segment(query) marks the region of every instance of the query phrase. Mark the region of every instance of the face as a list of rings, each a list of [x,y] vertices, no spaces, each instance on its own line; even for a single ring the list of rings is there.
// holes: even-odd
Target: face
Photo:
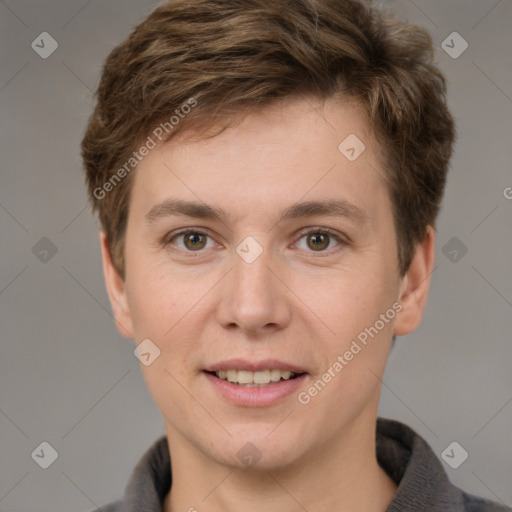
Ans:
[[[381,382],[393,334],[409,333],[418,324],[426,295],[426,273],[432,264],[432,243],[420,247],[407,276],[399,277],[392,207],[377,154],[378,144],[372,138],[361,110],[356,104],[293,99],[245,116],[240,123],[209,139],[180,139],[151,150],[135,170],[126,236],[124,282],[114,273],[103,238],[107,284],[119,329],[138,343],[148,339],[146,360],[153,360],[155,347],[161,352],[150,364],[141,366],[147,385],[164,418],[169,439],[221,464],[244,466],[243,456],[262,454],[258,466],[267,469],[289,466],[337,445],[360,423],[375,421]]]

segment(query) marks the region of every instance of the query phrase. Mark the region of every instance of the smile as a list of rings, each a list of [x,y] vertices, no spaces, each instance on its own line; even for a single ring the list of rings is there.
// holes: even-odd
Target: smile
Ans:
[[[248,387],[260,387],[276,383],[280,381],[285,381],[296,378],[299,374],[288,370],[270,369],[257,371],[237,370],[232,369],[228,370],[221,370],[209,373],[213,374],[220,379],[229,381],[231,383]]]
[[[259,370],[254,372],[246,370],[231,370],[203,371],[202,373],[206,378],[212,390],[216,396],[236,406],[249,407],[261,407],[273,405],[287,398],[296,396],[298,391],[305,383],[309,373],[294,373],[288,370]],[[216,374],[222,375],[222,378]]]

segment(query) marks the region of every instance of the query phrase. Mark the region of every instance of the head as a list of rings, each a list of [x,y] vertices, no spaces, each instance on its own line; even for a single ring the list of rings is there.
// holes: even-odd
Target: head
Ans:
[[[409,333],[420,324],[433,266],[435,227],[455,135],[454,123],[446,105],[444,77],[434,64],[431,38],[423,29],[392,20],[366,2],[355,0],[240,1],[175,0],[157,7],[107,59],[97,92],[97,102],[81,146],[93,208],[99,213],[105,275],[116,322],[122,333],[139,343],[149,338],[161,355],[142,371],[169,430],[211,458],[235,464],[237,451],[248,441],[260,447],[268,468],[293,462],[327,446],[358,419],[376,415],[380,385],[392,337]],[[212,385],[210,372],[232,358],[248,361],[278,360],[304,373],[293,394],[265,405],[233,404]],[[280,420],[292,409],[294,414],[274,431]]]

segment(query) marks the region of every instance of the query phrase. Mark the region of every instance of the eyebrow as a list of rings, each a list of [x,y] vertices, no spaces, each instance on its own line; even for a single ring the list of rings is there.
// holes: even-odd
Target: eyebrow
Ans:
[[[316,216],[343,217],[361,224],[366,223],[369,219],[368,214],[360,207],[343,199],[319,200],[298,203],[293,205],[279,214],[275,222],[277,224],[283,221],[298,219]],[[144,218],[146,222],[151,224],[162,218],[173,216],[186,216],[200,219],[220,221],[227,224],[231,221],[231,215],[222,208],[211,206],[201,202],[180,200],[176,199],[166,199],[151,208]]]

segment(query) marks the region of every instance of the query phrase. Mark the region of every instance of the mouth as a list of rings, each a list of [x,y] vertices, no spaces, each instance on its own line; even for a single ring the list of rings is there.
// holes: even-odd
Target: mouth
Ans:
[[[264,387],[278,384],[280,382],[293,380],[305,374],[307,372],[293,372],[289,370],[273,369],[267,369],[256,371],[229,369],[227,370],[209,371],[205,369],[205,372],[221,380],[227,381],[232,384],[245,387]]]
[[[307,381],[309,374],[304,368],[285,362],[273,359],[269,359],[256,362],[245,359],[233,359],[212,365],[202,370],[214,393],[214,396],[219,397],[237,406],[248,407],[261,407],[274,405],[294,395],[300,387],[304,385]]]

